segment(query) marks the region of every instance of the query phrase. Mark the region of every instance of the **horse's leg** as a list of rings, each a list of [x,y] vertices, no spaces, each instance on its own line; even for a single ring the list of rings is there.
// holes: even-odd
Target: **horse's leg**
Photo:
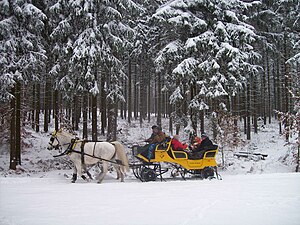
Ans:
[[[83,165],[81,162],[80,166],[81,164],[81,169],[82,173],[86,173],[88,176],[87,178],[85,175],[81,175],[82,179],[88,182],[90,182],[92,180],[92,176],[86,166],[87,165]]]
[[[74,183],[76,182],[77,178],[77,170],[76,165],[77,164],[73,163],[74,165],[73,169],[73,173],[71,182]]]
[[[90,182],[92,178],[90,173],[88,172],[90,171],[86,171],[86,172],[88,176],[88,178],[84,175],[83,174],[81,175],[82,179],[88,182]]]
[[[88,182],[91,181],[87,178],[86,177],[86,176],[81,173],[83,172],[82,169],[83,169],[82,166],[81,161],[77,160],[79,161],[75,161],[77,162],[73,164],[76,166],[74,168],[78,169],[77,170],[78,175],[84,180]]]
[[[108,171],[108,166],[107,162],[103,162],[102,165],[102,171],[100,175],[99,173],[98,179],[98,183],[101,183],[103,180]]]
[[[113,165],[113,166],[115,169],[117,173],[117,179],[116,177],[117,181],[121,176],[120,173],[120,169],[118,165]]]
[[[121,182],[124,182],[124,179],[125,175],[123,171],[121,169],[119,165],[119,171],[121,179]]]
[[[121,178],[121,182],[124,182],[124,174],[121,170],[120,166],[118,165],[114,165],[115,170],[116,168],[117,174],[117,181],[120,177]]]
[[[93,180],[91,173],[90,174],[89,170],[87,170],[87,174],[90,180]]]

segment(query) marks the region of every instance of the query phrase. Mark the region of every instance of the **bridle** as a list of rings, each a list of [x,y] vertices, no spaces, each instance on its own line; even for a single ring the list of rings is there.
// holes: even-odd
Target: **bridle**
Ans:
[[[59,131],[54,130],[51,135],[49,143],[50,146],[57,150],[61,147],[59,139],[57,137],[57,132]],[[54,146],[53,144],[55,140],[59,143],[58,144]]]
[[[58,130],[58,131],[56,130],[55,129],[51,135],[49,143],[50,146],[56,150],[59,150],[60,153],[62,150],[63,145],[64,146],[68,146],[70,143],[61,144],[57,134],[62,132],[62,129]],[[57,145],[54,146],[53,144],[55,140],[57,141]]]

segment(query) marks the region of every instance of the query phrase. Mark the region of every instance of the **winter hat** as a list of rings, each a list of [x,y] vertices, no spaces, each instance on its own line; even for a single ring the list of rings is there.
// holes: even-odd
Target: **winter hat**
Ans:
[[[202,138],[207,137],[208,137],[206,133],[202,133],[201,136]]]
[[[201,140],[197,135],[194,139],[194,142],[200,142]]]

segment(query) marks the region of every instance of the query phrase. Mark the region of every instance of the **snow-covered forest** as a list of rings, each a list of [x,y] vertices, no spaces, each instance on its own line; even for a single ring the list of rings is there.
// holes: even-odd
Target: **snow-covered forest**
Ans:
[[[298,225],[300,220],[300,172],[300,150],[300,0],[54,0],[0,0],[0,225],[54,225],[138,224],[241,225]],[[218,148],[218,154],[207,160],[215,164],[200,169],[201,175],[205,168],[214,168],[223,179],[204,179],[195,173],[187,173],[186,177],[174,174],[168,168],[172,163],[159,163],[166,173],[154,182],[140,182],[132,169],[136,159],[130,149],[135,144],[142,144],[150,136],[152,125],[159,125],[168,136],[179,135],[181,141],[191,145],[193,137],[206,133]],[[85,140],[93,140],[95,146],[103,141],[119,141],[129,159],[131,170],[125,173],[125,184],[115,180],[117,172],[111,167],[101,186],[91,179],[89,184],[79,176],[77,184],[71,184],[73,163],[66,154],[55,157],[60,151],[47,149],[48,144],[60,128],[74,132],[81,142],[81,166],[85,166],[83,153]],[[104,162],[90,169],[91,178],[95,178],[104,166]],[[71,139],[72,143],[62,146],[74,151],[76,139]],[[181,167],[174,162],[177,173]],[[123,165],[116,160],[108,162]],[[180,152],[186,155],[191,152],[187,151]]]
[[[104,137],[109,141],[118,140],[118,134],[122,132],[122,126],[118,122],[121,118],[130,125],[134,121],[139,121],[140,126],[155,119],[157,125],[162,125],[162,119],[169,120],[163,127],[168,134],[183,134],[191,136],[206,132],[210,134],[212,139],[223,149],[234,148],[251,139],[252,135],[259,132],[259,126],[278,122],[278,134],[285,135],[286,142],[299,133],[300,102],[299,98],[300,76],[300,4],[298,0],[261,1],[235,0],[81,0],[74,1],[55,0],[0,0],[0,71],[1,75],[0,80],[0,143],[10,145],[10,169],[14,169],[22,163],[21,155],[27,127],[39,132],[49,132],[64,126],[80,132],[83,138],[98,140]]]

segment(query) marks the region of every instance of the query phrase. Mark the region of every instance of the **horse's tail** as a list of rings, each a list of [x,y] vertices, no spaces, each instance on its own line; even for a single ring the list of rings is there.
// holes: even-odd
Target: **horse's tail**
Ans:
[[[123,146],[120,142],[116,141],[111,143],[115,144],[114,145],[116,150],[116,154],[118,159],[121,160],[123,165],[121,165],[121,168],[124,173],[126,169],[127,172],[129,172],[129,164],[127,156],[125,152],[125,150]]]

